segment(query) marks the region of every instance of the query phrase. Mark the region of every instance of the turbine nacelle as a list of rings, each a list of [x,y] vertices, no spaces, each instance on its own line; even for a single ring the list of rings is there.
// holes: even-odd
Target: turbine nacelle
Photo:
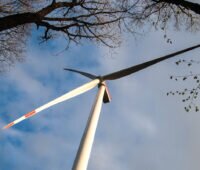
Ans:
[[[111,96],[107,85],[105,81],[101,82],[100,82],[98,86],[99,88],[102,84],[103,85],[105,86],[105,90],[103,98],[103,102],[106,103],[112,102],[111,101]]]

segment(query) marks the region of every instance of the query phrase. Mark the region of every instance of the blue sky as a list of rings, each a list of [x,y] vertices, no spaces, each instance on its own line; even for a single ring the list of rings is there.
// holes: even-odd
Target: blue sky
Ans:
[[[171,74],[179,75],[187,73],[191,70],[184,66],[178,67],[173,63],[179,58],[166,61],[130,76],[119,80],[107,82],[113,99],[110,103],[103,106],[88,169],[103,170],[113,169],[118,170],[140,169],[141,170],[190,170],[199,170],[200,165],[199,156],[200,152],[199,145],[200,140],[199,129],[200,114],[195,112],[186,113],[181,98],[174,96],[167,97],[166,94],[169,90],[185,88],[185,86],[192,86],[194,82],[188,82],[187,84],[179,83],[169,80]],[[199,43],[198,33],[191,33],[182,31],[176,32],[172,30],[167,32],[168,36],[172,39],[173,44],[168,44],[163,37],[164,33],[160,31],[152,31],[136,38],[130,36],[124,35],[124,42],[121,47],[111,51],[104,47],[96,47],[93,43],[83,42],[82,46],[72,45],[70,49],[57,55],[65,47],[65,43],[61,38],[49,44],[39,44],[34,37],[29,42],[26,59],[23,63],[19,63],[8,72],[0,77],[1,88],[0,89],[0,100],[1,112],[0,126],[3,126],[13,120],[47,102],[89,81],[87,78],[69,72],[63,71],[63,67],[68,67],[78,69],[99,75],[108,73],[152,59]],[[48,109],[29,119],[9,129],[0,132],[0,170],[36,170],[40,169],[47,170],[56,170],[71,169],[75,156],[97,89],[96,88],[84,94]],[[181,56],[183,58],[189,58],[198,59],[199,49]],[[192,68],[192,72],[198,72],[198,66]]]

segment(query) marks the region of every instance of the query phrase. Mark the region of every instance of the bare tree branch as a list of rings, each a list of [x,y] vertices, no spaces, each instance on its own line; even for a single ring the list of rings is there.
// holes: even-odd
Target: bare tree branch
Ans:
[[[33,25],[37,25],[37,28],[42,27],[43,31],[40,37],[41,37],[42,41],[47,41],[53,39],[53,35],[62,33],[66,39],[66,43],[70,45],[70,42],[80,43],[84,39],[88,39],[95,42],[100,42],[105,45],[111,47],[117,47],[120,43],[120,36],[124,30],[134,34],[146,23],[150,24],[157,29],[160,28],[166,31],[168,24],[173,24],[178,29],[183,27],[189,30],[199,30],[199,24],[200,4],[184,0],[125,0],[121,1],[115,0],[78,0],[74,1],[48,0],[36,0],[32,1],[26,0],[2,0],[0,3],[0,44],[1,48],[0,61],[1,63],[9,60],[13,60],[7,63],[14,63],[14,61],[18,61],[17,57],[21,56],[25,48],[26,41]],[[9,44],[12,51],[14,48],[14,43],[17,48],[13,53],[16,57],[10,59],[11,53],[9,49]],[[17,36],[22,37],[23,41],[17,41]],[[11,40],[16,41],[11,43]]]

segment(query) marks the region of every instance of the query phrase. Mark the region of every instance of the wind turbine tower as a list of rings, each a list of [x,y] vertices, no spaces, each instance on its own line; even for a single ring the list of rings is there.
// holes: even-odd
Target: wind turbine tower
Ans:
[[[119,79],[139,71],[162,61],[192,50],[196,48],[200,47],[200,44],[193,46],[179,51],[174,53],[169,54],[165,56],[161,57],[127,68],[102,76],[98,76],[78,70],[66,68],[63,70],[65,70],[77,73],[92,79],[92,81],[81,86],[55,99],[27,113],[21,117],[10,123],[6,125],[3,129],[7,129],[24,120],[31,117],[44,110],[52,106],[69,99],[86,92],[90,90],[96,86],[98,86],[99,89],[88,119],[84,133],[82,137],[76,157],[73,166],[72,170],[86,170],[87,168],[88,163],[93,143],[98,122],[101,110],[102,105],[103,101],[105,103],[109,103],[111,100],[111,98],[107,87],[105,81],[110,80],[114,80]]]

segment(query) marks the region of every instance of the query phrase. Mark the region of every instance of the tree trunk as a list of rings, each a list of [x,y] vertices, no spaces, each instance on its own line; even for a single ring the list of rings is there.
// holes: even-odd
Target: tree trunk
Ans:
[[[187,1],[183,0],[159,0],[156,2],[164,2],[172,4],[179,6],[181,6],[187,9],[192,11],[197,14],[200,14],[200,4]]]
[[[3,30],[11,29],[18,26],[30,23],[35,23],[40,20],[39,19],[38,15],[37,15],[34,13],[24,13],[20,14],[17,14],[4,17],[0,18],[0,31],[5,31]]]

